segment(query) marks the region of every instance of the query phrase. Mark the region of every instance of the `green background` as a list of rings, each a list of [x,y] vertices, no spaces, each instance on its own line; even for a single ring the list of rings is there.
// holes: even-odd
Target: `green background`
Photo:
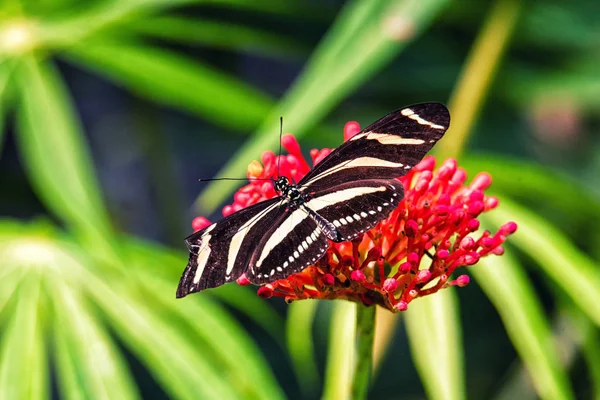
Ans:
[[[600,399],[600,272],[599,268],[600,106],[600,3],[596,1],[441,0],[363,1],[195,0],[3,0],[0,11],[0,398],[222,399],[237,398],[348,398],[352,371],[355,305],[343,302],[301,302],[290,305],[256,297],[255,288],[229,285],[178,301],[173,296],[187,257],[183,243],[194,215],[216,218],[240,182],[198,183],[198,178],[245,176],[246,165],[266,150],[278,148],[279,116],[284,116],[284,131],[294,133],[305,150],[341,144],[343,123],[354,119],[364,126],[393,109],[424,101],[444,101],[452,112],[452,127],[434,151],[439,158],[456,157],[471,177],[484,170],[493,175],[492,193],[500,198],[500,207],[482,218],[484,227],[494,230],[507,220],[520,225],[502,257],[487,258],[468,270],[474,282],[412,303],[406,313],[378,312],[374,377],[369,397],[392,399]]]

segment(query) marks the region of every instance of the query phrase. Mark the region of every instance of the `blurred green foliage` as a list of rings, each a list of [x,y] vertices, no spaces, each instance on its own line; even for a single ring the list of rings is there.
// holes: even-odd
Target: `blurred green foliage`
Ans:
[[[589,1],[469,1],[434,0],[319,2],[264,0],[99,0],[83,3],[71,0],[7,1],[0,2],[0,150],[6,151],[9,134],[29,182],[47,217],[15,219],[6,211],[0,219],[0,398],[261,398],[349,398],[355,307],[351,304],[295,303],[284,314],[246,288],[231,285],[176,302],[175,288],[186,254],[122,232],[117,216],[108,208],[78,104],[64,67],[88,71],[148,104],[166,106],[245,141],[217,176],[241,177],[249,161],[277,147],[279,115],[285,116],[285,129],[320,147],[337,145],[341,139],[341,122],[354,118],[365,123],[400,105],[428,100],[449,100],[454,124],[436,150],[444,156],[457,156],[472,175],[482,170],[491,172],[501,205],[483,222],[490,230],[511,219],[520,224],[503,257],[486,259],[470,270],[476,282],[466,289],[416,301],[403,316],[378,315],[391,325],[406,318],[406,329],[379,330],[383,356],[371,394],[387,398],[600,398],[600,278],[598,245],[600,214],[597,131],[600,112],[600,75],[597,68],[600,43],[600,3]],[[303,67],[288,89],[276,95],[246,79],[241,66],[245,56]],[[234,192],[234,182],[219,182],[206,188],[195,203],[202,213],[212,213]],[[239,64],[222,69],[209,56],[215,51],[235,56]],[[498,335],[486,334],[491,308],[497,310]],[[407,334],[413,363],[397,346]],[[149,160],[159,170],[165,159],[160,155]],[[183,219],[187,211],[178,208],[167,213]],[[7,199],[15,187],[3,184],[2,193]],[[411,377],[418,370],[422,388]],[[464,292],[484,300],[473,303]],[[158,187],[171,178],[162,174]],[[201,147],[193,151],[201,158],[205,150]],[[510,350],[497,352],[500,342]]]

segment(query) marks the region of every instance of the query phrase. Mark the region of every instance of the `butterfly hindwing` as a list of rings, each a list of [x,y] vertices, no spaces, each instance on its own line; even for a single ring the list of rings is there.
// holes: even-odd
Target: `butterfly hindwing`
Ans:
[[[177,297],[182,297],[188,294],[209,288],[218,286],[236,279],[244,273],[247,267],[249,258],[257,241],[256,234],[261,235],[281,215],[280,198],[274,198],[256,204],[241,210],[191,235],[185,240],[190,250],[189,260],[180,281],[177,291]]]
[[[323,189],[351,181],[366,179],[385,179],[397,178],[405,174],[424,157],[424,156],[443,135],[448,127],[450,122],[449,112],[444,105],[437,103],[425,103],[411,106],[394,111],[367,127],[333,151],[310,171],[299,183],[303,190],[314,190]]]
[[[278,222],[265,232],[249,262],[249,267],[246,275],[252,283],[260,284],[284,278],[303,269],[319,260],[325,253],[329,246],[328,240],[316,223],[303,208],[289,209]]]
[[[349,182],[312,194],[311,199],[305,204],[334,225],[339,235],[338,241],[347,241],[355,238],[374,227],[379,222],[384,219],[398,206],[404,195],[402,183],[397,180],[389,180],[369,179]]]

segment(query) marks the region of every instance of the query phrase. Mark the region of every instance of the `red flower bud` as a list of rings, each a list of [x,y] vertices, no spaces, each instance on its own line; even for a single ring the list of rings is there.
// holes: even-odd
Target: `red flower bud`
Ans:
[[[267,299],[272,297],[273,295],[273,289],[272,285],[268,284],[264,286],[263,286],[258,289],[257,293],[259,297]]]
[[[350,276],[350,279],[352,279],[352,280],[360,283],[364,282],[366,279],[366,277],[362,271],[358,270],[353,270]]]
[[[192,227],[194,231],[195,232],[199,231],[211,225],[210,221],[203,217],[199,216],[192,220]]]
[[[354,121],[350,121],[345,124],[344,129],[344,141],[347,141],[359,132],[360,132],[360,125],[358,122]]]

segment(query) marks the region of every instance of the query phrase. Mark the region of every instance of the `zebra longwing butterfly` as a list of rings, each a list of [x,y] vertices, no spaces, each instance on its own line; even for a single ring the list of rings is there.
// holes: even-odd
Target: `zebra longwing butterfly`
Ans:
[[[351,240],[372,228],[394,210],[403,198],[404,188],[397,178],[405,174],[418,163],[443,135],[449,126],[450,116],[446,107],[438,103],[424,103],[407,107],[390,113],[364,129],[333,151],[319,163],[295,186],[284,177],[279,177],[274,183],[279,196],[245,208],[189,236],[185,240],[190,252],[188,264],[182,275],[177,291],[177,298],[235,280],[243,274],[254,284],[262,284],[284,278],[303,269],[319,260],[325,253],[331,241],[338,242]]]

